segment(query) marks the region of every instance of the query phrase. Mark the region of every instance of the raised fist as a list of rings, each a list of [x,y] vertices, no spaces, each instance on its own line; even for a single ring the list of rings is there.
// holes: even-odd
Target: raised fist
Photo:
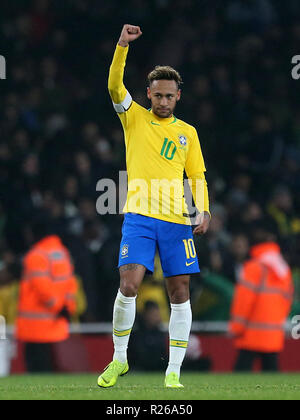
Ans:
[[[123,27],[118,44],[123,47],[127,47],[129,43],[139,38],[142,34],[142,32],[139,26],[135,26],[127,24]]]

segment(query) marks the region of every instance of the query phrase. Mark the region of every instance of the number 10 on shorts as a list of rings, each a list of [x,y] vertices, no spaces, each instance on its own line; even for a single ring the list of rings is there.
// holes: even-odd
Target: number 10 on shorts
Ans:
[[[196,257],[196,251],[193,239],[187,239],[189,240],[184,239],[183,241],[185,248],[186,255],[187,259],[192,259]]]

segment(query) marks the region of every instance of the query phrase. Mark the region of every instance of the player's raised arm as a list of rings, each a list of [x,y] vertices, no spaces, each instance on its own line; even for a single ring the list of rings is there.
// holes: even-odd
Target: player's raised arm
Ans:
[[[122,30],[118,44],[119,45],[123,47],[127,47],[129,44],[131,42],[139,38],[142,34],[142,32],[139,26],[136,26],[125,24]]]
[[[123,82],[124,70],[126,64],[126,60],[128,52],[129,43],[139,38],[142,34],[141,30],[139,26],[128,25],[124,25],[115,52],[112,63],[110,68],[108,84],[108,89],[116,111],[120,113],[124,112],[128,110],[131,104],[132,100],[131,96],[125,87]]]

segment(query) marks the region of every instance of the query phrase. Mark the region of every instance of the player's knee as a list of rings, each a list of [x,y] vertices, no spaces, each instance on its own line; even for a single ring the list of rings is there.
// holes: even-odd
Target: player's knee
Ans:
[[[138,287],[135,283],[128,281],[121,281],[120,289],[122,294],[127,297],[134,297],[137,295],[138,291]]]
[[[189,283],[189,279],[188,277],[184,278],[176,279],[169,280],[167,283],[168,292],[171,303],[176,304],[180,304],[186,302],[190,297]]]
[[[183,286],[172,290],[170,294],[170,299],[171,303],[175,304],[179,304],[184,303],[189,300],[190,297],[188,288],[184,286]]]

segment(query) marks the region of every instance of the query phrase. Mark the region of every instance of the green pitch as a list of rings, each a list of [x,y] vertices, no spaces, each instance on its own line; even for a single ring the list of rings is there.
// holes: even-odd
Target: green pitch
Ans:
[[[271,375],[223,375],[192,373],[183,373],[181,379],[186,388],[179,390],[168,390],[163,387],[163,374],[131,373],[119,380],[116,386],[110,389],[101,389],[96,386],[97,375],[53,375],[37,376],[31,375],[9,377],[0,379],[0,400],[39,400],[164,400],[248,400],[258,399],[263,400],[300,400],[300,375],[275,374]]]

